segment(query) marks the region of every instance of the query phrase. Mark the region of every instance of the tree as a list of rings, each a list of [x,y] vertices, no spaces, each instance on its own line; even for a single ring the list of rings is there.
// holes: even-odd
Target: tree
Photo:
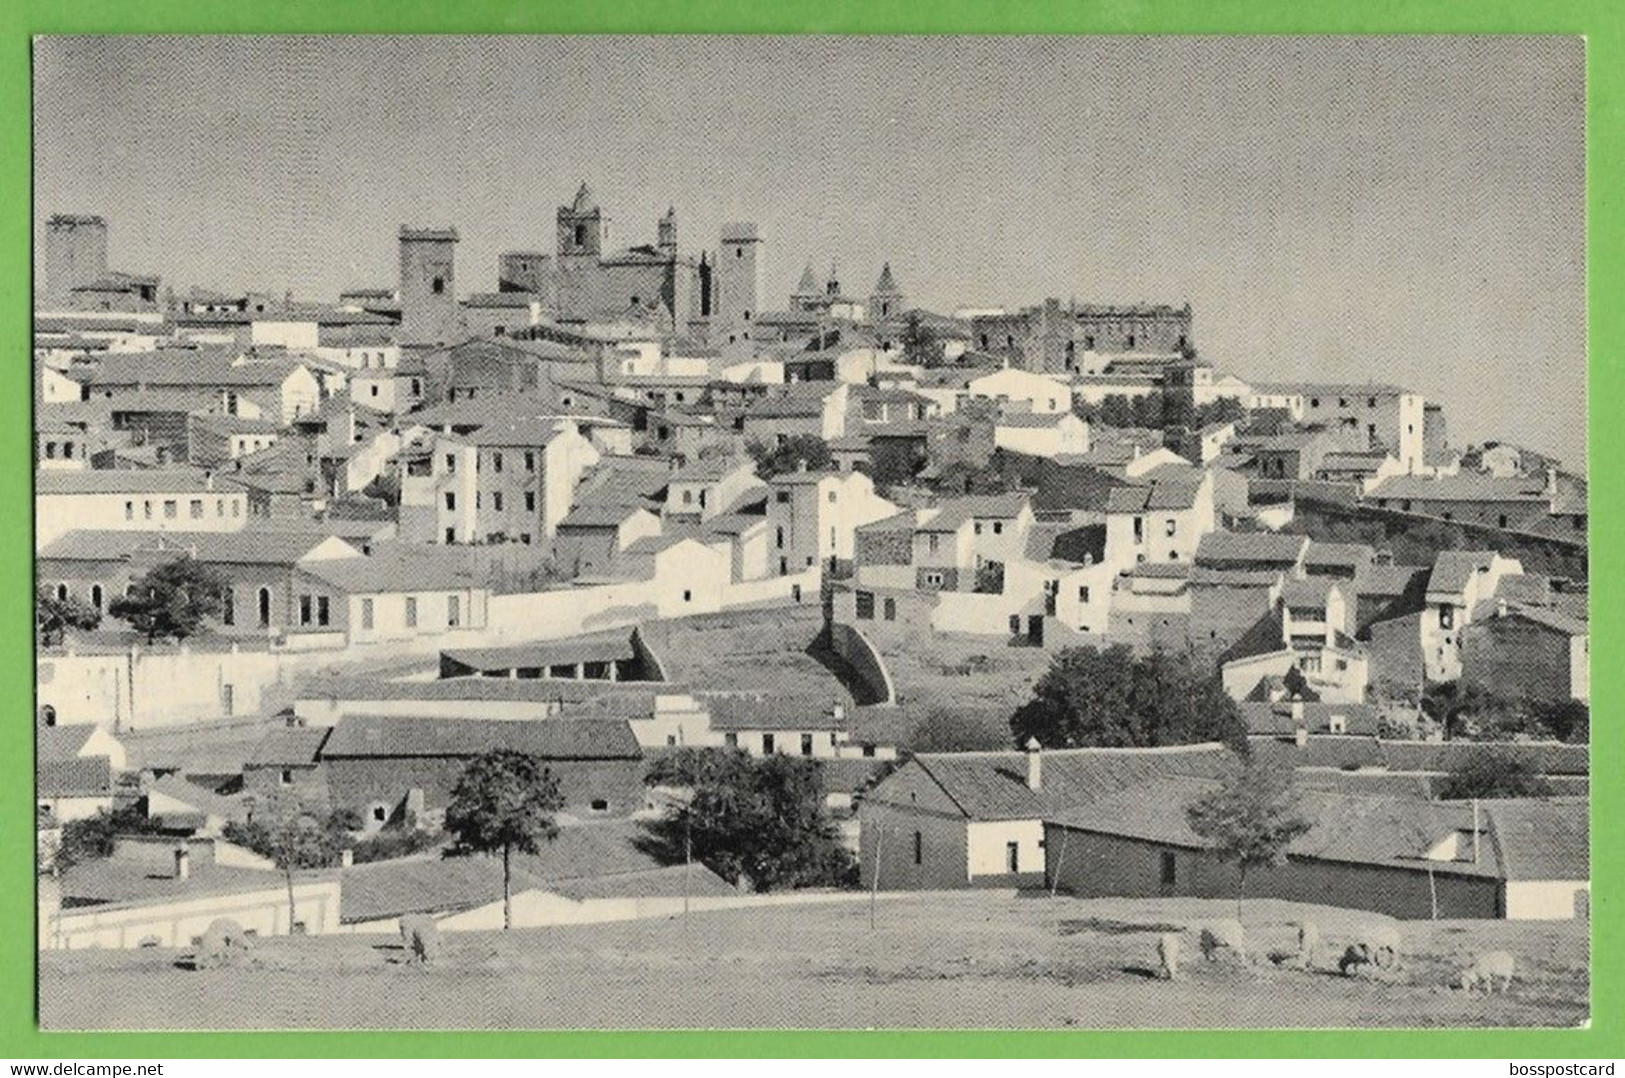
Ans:
[[[454,836],[453,855],[502,853],[504,929],[511,928],[511,857],[514,851],[533,855],[559,834],[554,814],[565,806],[557,780],[539,758],[512,750],[494,750],[474,759],[463,771],[445,813],[445,829]]]
[[[341,810],[321,817],[294,804],[278,808],[268,823],[260,820],[227,823],[222,836],[270,859],[284,874],[288,905],[290,933],[298,917],[294,889],[294,876],[297,871],[329,867],[339,861],[343,850],[351,845],[351,831],[360,823],[355,814]]]
[[[933,331],[924,326],[918,312],[911,312],[908,316],[901,339],[904,364],[928,368],[941,365],[944,361],[942,345]]]
[[[856,870],[852,855],[839,844],[824,808],[824,784],[818,761],[779,754],[757,758],[735,751],[716,749],[682,749],[657,759],[647,775],[648,784],[680,787],[687,791],[684,804],[646,825],[651,851],[671,864],[697,860],[731,882],[743,881],[762,892],[784,887],[843,885],[850,882]]]
[[[1003,594],[1005,575],[1003,561],[986,561],[976,569],[973,592],[983,594]]]
[[[1497,701],[1486,691],[1471,682],[1454,681],[1428,684],[1421,697],[1421,712],[1440,727],[1447,738],[1461,738],[1470,736],[1475,726],[1476,720],[1491,710]]]
[[[1556,700],[1530,700],[1527,706],[1530,713],[1538,724],[1549,736],[1571,743],[1586,743],[1589,739],[1589,706],[1584,702],[1573,699]]]
[[[1246,753],[1246,728],[1239,711],[1216,676],[1201,674],[1187,656],[1158,651],[1137,659],[1126,645],[1103,648],[1088,646],[1063,649],[1054,656],[1050,666],[1035,685],[1033,698],[1018,708],[1010,719],[1010,730],[1018,747],[1035,738],[1044,747],[1147,747],[1221,741]]]
[[[1553,792],[1550,782],[1523,760],[1503,752],[1487,749],[1473,754],[1441,781],[1437,794],[1441,800],[1455,800],[1532,797],[1549,797]]]
[[[37,588],[35,609],[37,631],[40,645],[53,646],[61,643],[68,629],[93,630],[99,625],[101,618],[99,610],[71,595],[60,599],[47,585],[41,585]]]
[[[207,618],[218,617],[223,610],[226,581],[213,570],[188,556],[153,568],[134,584],[129,595],[117,598],[109,606],[109,614],[127,622],[136,630],[145,634],[149,643],[166,638],[181,640],[196,633]]]
[[[65,822],[61,828],[61,836],[50,865],[42,867],[63,871],[76,865],[112,856],[120,835],[149,834],[159,831],[159,824],[132,807],[113,811],[100,810],[93,816]]]
[[[764,479],[796,471],[804,465],[806,470],[817,471],[828,469],[833,461],[828,445],[818,435],[791,435],[781,443],[771,446],[758,442],[749,443],[747,450],[755,460],[758,477]]]
[[[1187,819],[1192,832],[1206,840],[1219,859],[1238,863],[1237,916],[1239,920],[1246,887],[1247,871],[1253,867],[1285,864],[1287,847],[1296,839],[1311,830],[1313,824],[1301,814],[1290,768],[1269,765],[1256,758],[1232,770],[1216,788],[1187,805]]]

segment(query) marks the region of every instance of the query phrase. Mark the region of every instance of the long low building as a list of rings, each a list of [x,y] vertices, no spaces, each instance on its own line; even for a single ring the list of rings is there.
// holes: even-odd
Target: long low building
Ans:
[[[1589,908],[1588,808],[1584,800],[1506,800],[1472,804],[1313,790],[1304,794],[1300,806],[1312,828],[1289,845],[1285,864],[1249,869],[1244,883],[1247,896],[1368,910],[1398,918],[1567,919]],[[1171,776],[1120,790],[1045,820],[1046,884],[1079,897],[1168,897],[1233,898],[1242,893],[1239,868],[1191,830],[1186,808],[1214,786],[1205,779]]]

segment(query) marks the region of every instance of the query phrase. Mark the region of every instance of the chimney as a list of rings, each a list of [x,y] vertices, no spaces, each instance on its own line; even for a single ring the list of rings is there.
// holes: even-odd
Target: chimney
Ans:
[[[1037,791],[1042,789],[1042,752],[1040,744],[1036,738],[1030,738],[1026,744],[1027,768],[1026,784],[1030,790]]]
[[[1306,726],[1300,722],[1295,726],[1294,735],[1295,744],[1300,748],[1305,747],[1308,741],[1308,731]]]
[[[175,866],[174,877],[179,880],[185,880],[189,878],[190,870],[190,855],[188,846],[183,843],[174,848],[174,862]]]
[[[341,851],[340,858],[340,863],[341,867],[346,868],[352,867],[354,863],[354,856],[353,849],[346,848]]]

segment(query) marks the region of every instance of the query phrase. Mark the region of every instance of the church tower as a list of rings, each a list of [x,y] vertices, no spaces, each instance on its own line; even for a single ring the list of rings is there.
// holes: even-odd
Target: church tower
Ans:
[[[798,285],[790,297],[792,310],[817,310],[820,293],[819,282],[810,262],[806,267]]]
[[[904,297],[897,285],[890,269],[889,263],[886,262],[870,296],[868,313],[871,320],[882,320],[898,316],[904,308]]]
[[[657,245],[662,254],[671,259],[675,259],[677,252],[677,224],[674,207],[668,207],[667,211],[659,220],[657,226]]]
[[[586,257],[596,262],[601,254],[608,235],[608,219],[602,212],[587,184],[583,181],[571,205],[559,207],[557,214],[557,250],[560,261],[572,257]]]

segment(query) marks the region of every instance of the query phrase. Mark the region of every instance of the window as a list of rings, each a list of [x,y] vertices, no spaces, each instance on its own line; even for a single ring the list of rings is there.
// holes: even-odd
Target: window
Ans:
[[[887,597],[883,603],[883,616],[886,621],[896,621],[897,608],[895,598]]]
[[[174,500],[165,500],[163,503],[163,511],[165,519],[176,519],[178,510],[178,503]]]
[[[447,474],[456,474],[456,458],[454,454],[445,454],[445,467]]]
[[[414,628],[418,626],[418,602],[416,597],[407,597],[405,601],[405,622],[407,627]]]
[[[383,823],[387,821],[388,813],[387,806],[380,804],[372,805],[371,814],[372,820],[377,823]]]
[[[1175,537],[1177,529],[1177,522],[1175,518],[1171,518],[1166,521],[1165,528],[1165,533],[1167,537]]]
[[[104,595],[102,586],[98,583],[92,585],[90,592],[91,604],[96,610],[101,610],[103,605]],[[229,589],[226,594],[229,602]]]
[[[738,734],[732,731],[725,733],[725,746],[731,749],[738,749]]]
[[[536,455],[534,451],[527,451],[524,454],[524,465],[526,472],[534,473],[536,469]]]
[[[225,515],[225,499],[217,499],[216,506],[216,516],[223,518]]]
[[[791,500],[791,494],[787,491],[780,491],[776,493],[775,499],[778,504],[789,504]]]
[[[607,812],[609,808],[609,802],[605,799],[597,798],[590,801],[590,807],[593,812]]]
[[[492,456],[492,461],[493,471],[500,474],[503,470],[503,456],[501,452],[494,452]]]
[[[362,628],[370,630],[374,628],[374,600],[371,598],[364,598],[361,602],[361,616]]]
[[[124,518],[128,521],[133,521],[134,517],[134,505],[133,501],[126,501],[124,504]]]
[[[776,548],[783,549],[785,545],[785,532],[781,525],[776,528]]]
[[[1137,516],[1133,518],[1133,540],[1136,544],[1144,542],[1144,521],[1142,517]]]
[[[801,755],[810,757],[813,753],[813,735],[810,733],[802,733],[800,740]]]
[[[1085,604],[1090,603],[1090,590],[1089,586],[1080,586],[1078,589],[1078,602]]]
[[[302,626],[310,625],[312,618],[312,596],[307,594],[299,596],[299,619]]]
[[[456,543],[455,527],[447,527],[445,530],[444,542],[449,545]]]
[[[448,597],[447,604],[447,623],[448,627],[456,627],[460,626],[460,596],[453,595]]]
[[[1498,518],[1498,526],[1501,528],[1508,528],[1508,516],[1505,514],[1500,514]]]
[[[912,836],[913,856],[913,863],[916,865],[923,865],[923,834],[919,831],[915,831]]]
[[[1012,635],[1019,635],[1021,631],[1021,619],[1019,615],[1009,615],[1009,630]]]
[[[1163,887],[1173,887],[1177,881],[1177,869],[1176,854],[1172,851],[1162,851],[1160,861],[1160,882]]]
[[[1454,609],[1451,604],[1445,603],[1440,605],[1439,610],[1439,625],[1441,629],[1448,630],[1453,629],[1454,613]]]
[[[285,768],[280,771],[279,780],[279,784],[284,787],[292,786],[293,782],[293,773],[292,769]]]
[[[762,733],[762,751],[763,755],[771,755],[775,753],[776,749],[775,735],[772,733]]]
[[[683,600],[685,603],[692,601],[692,591],[685,589],[683,593]]]
[[[929,533],[927,537],[927,544],[929,552],[934,553],[938,552],[939,546],[939,537],[937,533]]]
[[[982,534],[982,523],[979,521],[973,523],[973,530],[974,534],[978,535]]]
[[[924,584],[928,587],[933,587],[940,588],[944,582],[944,575],[940,572],[927,572],[923,574]]]
[[[576,247],[583,247],[586,243],[586,225],[577,224],[574,228],[574,243]]]
[[[536,508],[536,493],[533,491],[527,491],[524,495],[524,503],[526,512],[534,512]]]
[[[143,501],[143,514],[144,518],[149,520],[153,518],[152,501]]]
[[[204,507],[202,499],[191,499],[189,505],[189,514],[192,519],[202,519],[204,512]]]
[[[438,295],[444,293],[445,289],[445,281],[443,277],[439,276],[435,276],[432,281],[431,287],[434,294]]]
[[[493,492],[493,510],[500,513],[503,509],[503,494],[500,492]]]
[[[270,589],[266,587],[260,587],[257,600],[259,627],[264,628],[270,625],[271,600]]]
[[[330,600],[329,596],[323,595],[317,597],[316,601],[317,619],[317,624],[321,626],[326,626],[330,624]]]
[[[855,594],[855,615],[858,620],[873,620],[875,608],[875,595],[871,592],[858,590]]]
[[[1019,843],[1015,842],[1009,842],[1006,846],[1006,855],[1007,871],[1012,874],[1020,872],[1019,861]]]
[[[444,495],[445,508],[448,510],[455,510],[456,506],[456,499],[455,492],[447,491]]]

